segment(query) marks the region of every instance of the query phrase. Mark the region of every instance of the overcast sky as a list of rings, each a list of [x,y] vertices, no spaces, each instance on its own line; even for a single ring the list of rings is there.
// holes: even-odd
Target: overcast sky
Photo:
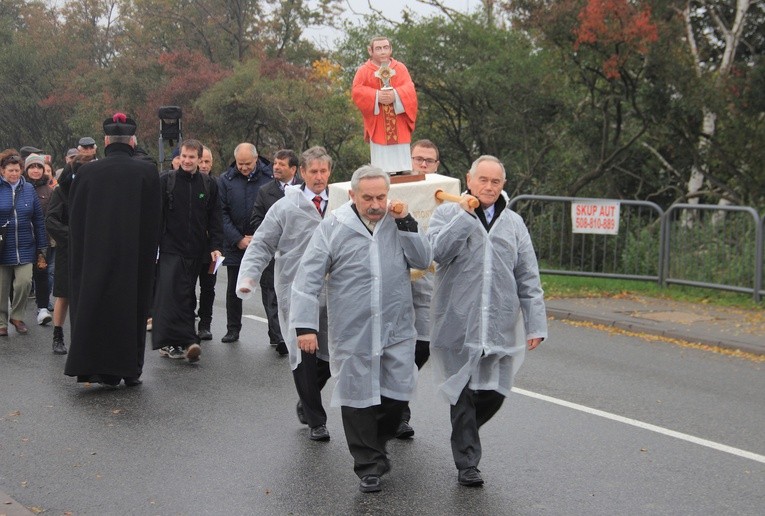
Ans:
[[[424,17],[432,16],[440,11],[414,0],[346,0],[346,16],[352,20],[372,12],[368,7],[370,3],[373,8],[384,12],[387,18],[395,20],[401,20],[401,13],[407,7],[415,13]],[[331,48],[335,40],[341,36],[338,32],[325,28],[312,28],[304,31],[305,37],[323,48]],[[441,0],[442,4],[450,8],[464,12],[470,12],[481,5],[481,0]]]

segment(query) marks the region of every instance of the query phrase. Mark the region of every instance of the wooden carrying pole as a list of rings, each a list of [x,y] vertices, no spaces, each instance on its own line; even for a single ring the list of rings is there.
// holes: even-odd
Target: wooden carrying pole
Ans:
[[[438,188],[435,193],[436,200],[443,201],[457,202],[457,203],[461,202],[462,198],[461,196],[450,194]],[[469,196],[468,205],[473,209],[477,208],[481,204],[475,197]]]

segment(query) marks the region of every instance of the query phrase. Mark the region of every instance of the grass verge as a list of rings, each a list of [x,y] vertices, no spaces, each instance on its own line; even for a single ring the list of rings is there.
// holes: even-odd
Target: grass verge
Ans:
[[[679,285],[670,285],[662,287],[656,283],[645,281],[586,277],[549,274],[542,274],[541,278],[546,298],[587,297],[610,297],[630,295],[646,296],[686,302],[749,309],[761,310],[765,311],[765,301],[756,302],[751,295],[732,292]]]

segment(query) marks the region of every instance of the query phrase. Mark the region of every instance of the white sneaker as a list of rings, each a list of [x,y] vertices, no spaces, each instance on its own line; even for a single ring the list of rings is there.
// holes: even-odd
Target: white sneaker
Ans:
[[[46,325],[52,321],[52,316],[47,308],[38,309],[37,322],[40,325]]]

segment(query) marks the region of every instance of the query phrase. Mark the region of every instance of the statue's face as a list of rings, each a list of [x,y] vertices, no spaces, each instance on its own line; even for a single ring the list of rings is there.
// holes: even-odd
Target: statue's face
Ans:
[[[392,47],[390,43],[387,39],[374,41],[368,48],[370,58],[375,64],[379,66],[383,63],[389,63],[392,52]]]

